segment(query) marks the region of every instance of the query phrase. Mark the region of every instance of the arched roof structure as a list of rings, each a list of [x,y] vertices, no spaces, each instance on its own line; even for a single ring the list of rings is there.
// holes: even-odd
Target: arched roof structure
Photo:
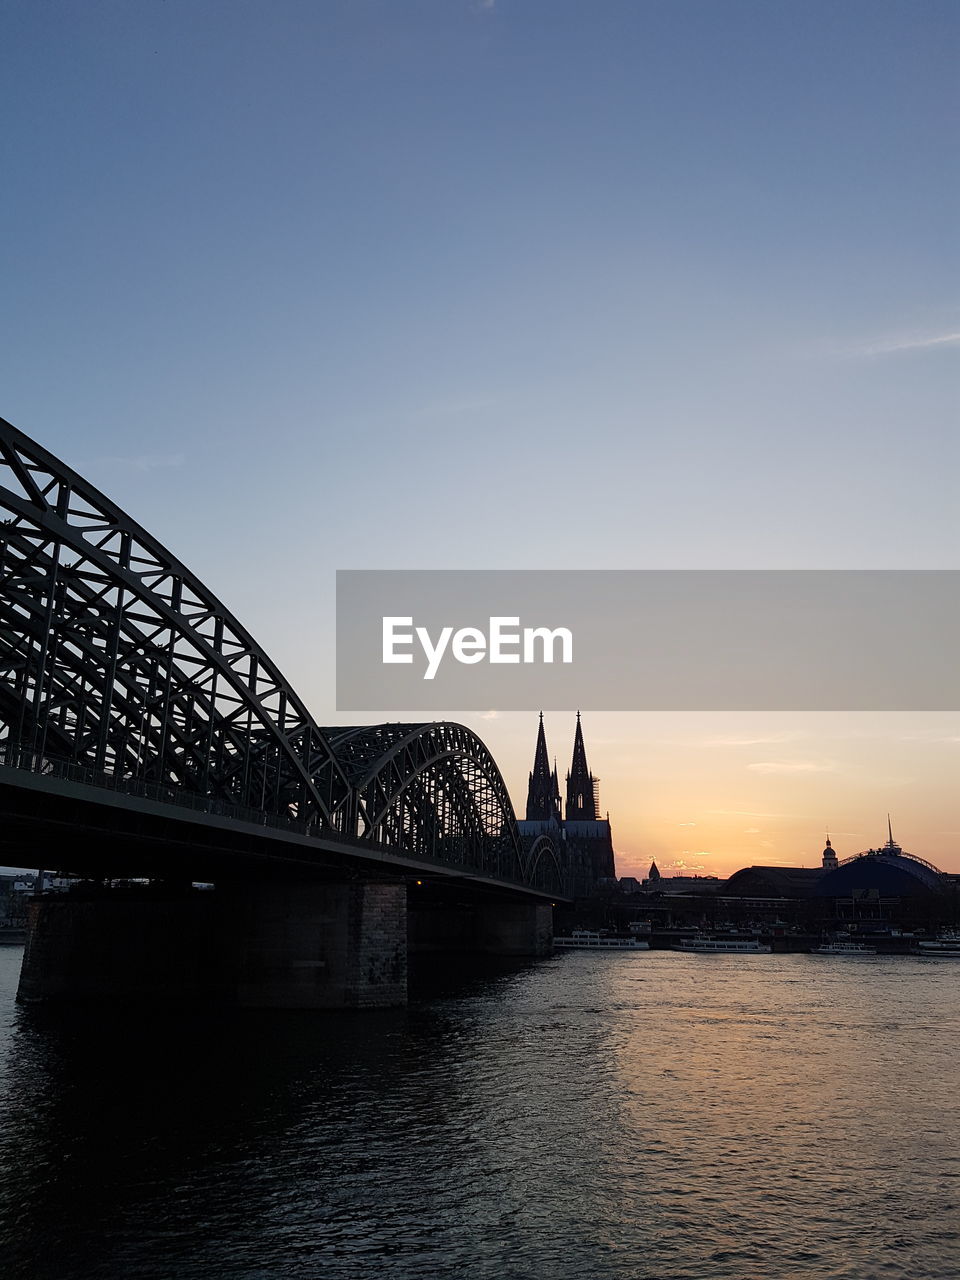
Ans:
[[[881,898],[910,897],[943,891],[946,882],[938,869],[928,862],[900,850],[887,848],[865,852],[842,860],[836,869],[825,873],[817,883],[815,892],[818,897],[837,898],[856,896],[875,891]]]

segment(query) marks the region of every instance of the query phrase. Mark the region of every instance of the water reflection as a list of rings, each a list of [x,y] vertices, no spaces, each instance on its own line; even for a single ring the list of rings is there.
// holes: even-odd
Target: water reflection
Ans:
[[[493,974],[443,973],[409,1010],[366,1014],[70,1014],[12,1008],[9,978],[0,1015],[2,1091],[0,1203],[4,1274],[48,1280],[90,1280],[94,1277],[349,1277],[603,1280],[905,1276],[928,1280],[960,1275],[956,1222],[960,1167],[951,1137],[960,1018],[955,971],[894,959],[857,967],[800,957],[691,957],[654,954],[571,956]]]

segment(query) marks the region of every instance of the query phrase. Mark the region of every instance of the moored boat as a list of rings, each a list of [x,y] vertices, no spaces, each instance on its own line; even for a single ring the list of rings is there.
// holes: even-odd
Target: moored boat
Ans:
[[[770,945],[761,943],[758,939],[696,937],[682,939],[670,945],[670,950],[700,954],[720,954],[731,953],[746,954],[769,953],[773,950]]]
[[[877,948],[858,942],[828,942],[811,949],[810,954],[844,956],[877,955]]]
[[[952,932],[939,935],[936,939],[919,941],[917,945],[919,954],[923,956],[933,956],[960,957],[960,934]]]
[[[584,949],[649,950],[649,942],[632,936],[628,937],[603,934],[597,931],[581,930],[574,930],[569,937],[554,937],[554,947],[565,949]]]

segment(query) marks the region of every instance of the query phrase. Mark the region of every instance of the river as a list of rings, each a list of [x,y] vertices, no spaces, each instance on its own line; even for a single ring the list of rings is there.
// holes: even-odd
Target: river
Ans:
[[[29,1280],[261,1280],[290,1277],[335,1280],[850,1280],[955,1280],[960,1273],[960,962],[903,957],[697,956],[664,952],[573,954],[418,993],[406,1011],[341,1014],[60,1013],[17,1007],[13,1001],[22,949],[2,948],[0,963],[0,1274]]]

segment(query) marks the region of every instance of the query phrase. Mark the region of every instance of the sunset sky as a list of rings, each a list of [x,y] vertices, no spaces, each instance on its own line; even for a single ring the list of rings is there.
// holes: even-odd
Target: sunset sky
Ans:
[[[960,871],[960,824],[958,820],[956,775],[960,758],[960,725],[955,715],[740,714],[584,714],[583,724],[590,768],[600,779],[601,809],[610,811],[619,874],[646,874],[654,857],[663,874],[727,874],[747,864],[819,865],[827,829],[840,858],[883,844],[887,837],[886,814],[891,811],[894,836],[904,848],[948,870]],[[517,805],[525,802],[526,772],[531,769],[537,717],[513,714],[473,724],[502,764]],[[561,776],[569,768],[575,716],[552,713],[545,717],[548,747],[557,757]],[[525,731],[527,741],[518,753],[515,744]]]
[[[956,147],[960,11],[951,0],[836,2],[577,0],[90,1],[0,5],[0,63],[5,91],[1,414],[87,476],[186,562],[259,638],[324,724],[352,720],[333,711],[333,593],[336,568],[957,568],[960,526],[958,213]],[[960,872],[960,717],[948,714],[599,714],[582,705],[588,757],[613,821],[621,874],[672,868],[723,874],[749,863],[815,864],[828,828],[841,857],[883,841],[888,810],[905,849]],[[536,713],[475,716],[449,709],[488,741],[521,808],[536,735]],[[546,717],[549,749],[568,768],[575,708]]]

